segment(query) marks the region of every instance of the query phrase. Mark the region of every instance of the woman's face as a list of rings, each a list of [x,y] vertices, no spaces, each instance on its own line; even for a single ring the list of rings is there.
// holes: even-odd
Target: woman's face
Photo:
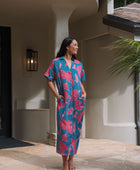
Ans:
[[[68,47],[67,45],[67,52],[72,55],[76,55],[78,51],[78,42],[75,40],[74,39]]]

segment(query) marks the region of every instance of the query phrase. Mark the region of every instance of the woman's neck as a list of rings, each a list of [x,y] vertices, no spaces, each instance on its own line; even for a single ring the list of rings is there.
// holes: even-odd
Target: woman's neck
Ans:
[[[71,60],[72,59],[72,55],[68,54],[65,54],[64,56],[67,60]]]

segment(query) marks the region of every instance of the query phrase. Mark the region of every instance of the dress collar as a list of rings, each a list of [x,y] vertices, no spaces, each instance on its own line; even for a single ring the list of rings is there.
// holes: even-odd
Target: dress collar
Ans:
[[[63,60],[65,59],[64,56],[61,56],[60,59]],[[72,56],[72,61],[74,61],[74,58]]]

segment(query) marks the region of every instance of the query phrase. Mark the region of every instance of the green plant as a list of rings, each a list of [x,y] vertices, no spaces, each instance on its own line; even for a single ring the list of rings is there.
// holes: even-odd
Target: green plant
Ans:
[[[114,60],[113,64],[109,67],[109,71],[113,74],[120,74],[122,72],[128,71],[130,72],[128,77],[134,76],[135,77],[138,73],[139,75],[140,69],[140,43],[132,39],[127,39],[123,38],[118,40],[114,42],[113,41],[113,45],[111,49],[116,49],[116,55],[117,55]],[[140,87],[140,83],[138,83],[136,89]]]

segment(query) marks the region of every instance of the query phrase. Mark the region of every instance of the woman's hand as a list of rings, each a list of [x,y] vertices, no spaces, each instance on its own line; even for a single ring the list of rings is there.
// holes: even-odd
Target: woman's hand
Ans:
[[[47,79],[48,81],[47,82],[49,87],[54,94],[58,101],[61,97],[64,98],[63,96],[58,94],[58,92],[57,92],[53,82],[51,80]]]
[[[81,82],[82,94],[81,99],[84,98],[86,98],[86,92],[82,83]]]
[[[85,98],[86,98],[86,93],[83,93],[81,97],[80,98],[80,99]]]
[[[63,96],[58,94],[56,97],[58,101],[61,97],[64,98]]]

